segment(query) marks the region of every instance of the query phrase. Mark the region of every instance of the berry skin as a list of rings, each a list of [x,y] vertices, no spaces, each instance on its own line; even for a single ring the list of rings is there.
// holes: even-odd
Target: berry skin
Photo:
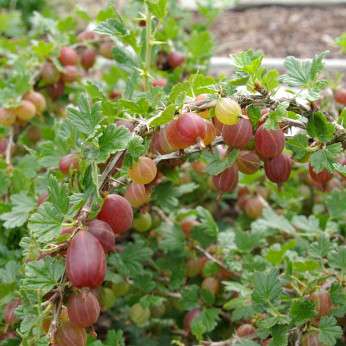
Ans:
[[[105,253],[113,252],[113,248],[115,244],[115,236],[113,231],[110,225],[102,220],[95,219],[85,223],[88,228],[88,232],[98,239],[100,243],[103,248]]]
[[[203,141],[205,145],[208,145],[212,143],[216,137],[216,129],[212,122],[208,120],[205,119],[206,129],[205,135],[202,138]]]
[[[0,109],[0,124],[6,126],[12,126],[16,121],[16,114],[14,109],[9,109],[2,107]]]
[[[95,38],[95,33],[92,31],[84,31],[80,32],[77,36],[77,40],[81,42],[88,40],[91,40]]]
[[[212,177],[212,181],[215,188],[223,192],[230,192],[234,191],[238,183],[238,169],[236,163],[233,163],[233,165],[229,167],[218,175]]]
[[[17,323],[19,320],[16,315],[15,313],[15,309],[19,306],[23,304],[21,298],[18,299],[10,302],[6,305],[6,306],[3,312],[4,321],[8,324],[11,325]]]
[[[283,152],[275,157],[271,159],[266,158],[264,166],[266,175],[271,182],[277,183],[279,191],[281,191],[281,187],[282,183],[288,181],[291,171],[291,159],[289,154]]]
[[[331,299],[327,291],[323,290],[319,290],[321,291],[317,291],[313,292],[310,296],[310,299],[316,303],[315,309],[319,317],[328,316],[332,307],[332,304]]]
[[[333,177],[333,173],[329,173],[328,171],[324,169],[320,172],[318,173],[314,172],[313,168],[310,163],[309,166],[309,172],[312,179],[316,182],[320,183],[325,184],[330,181]]]
[[[74,65],[78,63],[79,58],[77,53],[72,49],[68,47],[65,47],[60,50],[60,55],[59,59],[62,64],[65,65]]]
[[[48,94],[51,98],[55,99],[59,98],[63,96],[65,92],[65,84],[61,79],[59,82],[52,84],[47,85],[47,92]]]
[[[113,283],[112,286],[112,290],[115,296],[120,296],[118,297],[124,296],[127,294],[130,288],[130,286],[128,283],[124,282],[120,282],[118,283]]]
[[[39,197],[37,201],[37,208],[47,200],[49,196],[48,192],[43,192],[45,193],[42,193]]]
[[[185,57],[184,57],[183,53],[182,53],[178,51],[172,51],[168,56],[168,62],[171,68],[175,68],[182,65],[185,61]]]
[[[23,100],[25,100],[29,101],[34,104],[35,108],[36,108],[36,112],[41,114],[42,113],[45,111],[47,106],[45,97],[40,93],[35,91],[27,91],[23,97]]]
[[[206,110],[198,112],[197,114],[203,118],[209,118],[210,114],[210,109],[206,109]],[[208,95],[209,94],[201,94],[197,96],[194,101],[195,102],[205,101]]]
[[[155,163],[154,162],[154,161],[147,157],[143,156],[139,158],[139,162],[133,164],[132,169],[129,168],[128,171],[129,178],[134,182],[138,184],[147,184],[153,181],[156,176],[157,172],[157,168]]]
[[[189,260],[186,265],[186,276],[192,278],[192,277],[196,277],[201,272],[202,266],[201,258],[199,257],[195,257],[197,258],[191,259]]]
[[[190,326],[193,320],[199,316],[202,313],[203,309],[201,308],[195,308],[187,313],[184,318],[183,324],[185,331],[189,332],[190,330]]]
[[[239,120],[239,115],[242,113],[240,105],[235,101],[231,99],[227,98],[224,98],[220,100],[220,102],[216,105],[215,109],[215,113],[216,117],[222,124],[227,125],[232,125],[236,124]]]
[[[249,120],[241,118],[236,124],[232,125],[223,125],[222,136],[226,144],[236,149],[243,149],[249,144],[251,140],[253,135],[253,131],[251,123]]]
[[[196,226],[200,224],[201,223],[195,220],[186,219],[181,222],[180,226],[186,238],[189,239],[189,234],[191,230],[194,226]]]
[[[72,173],[76,173],[78,171],[79,167],[79,155],[77,154],[69,154],[62,157],[59,162],[59,168],[61,172],[65,175],[68,175],[70,170],[71,165],[73,168]]]
[[[115,194],[110,194],[112,195],[107,196],[100,212],[98,215],[98,219],[106,222],[110,225],[113,230],[114,234],[122,233],[129,229],[132,223],[133,219],[133,211],[131,206],[129,202],[123,197]]]
[[[304,336],[302,340],[302,346],[328,346],[326,345],[321,343],[319,339],[319,333],[317,332],[312,332],[314,333],[309,333]]]
[[[97,322],[100,314],[100,306],[98,300],[92,292],[84,293],[85,292],[73,295],[69,298],[67,306],[68,315],[71,322],[77,327],[81,328],[85,328],[92,325]]]
[[[174,121],[169,122],[166,128],[162,131],[166,132],[164,133],[165,137],[162,137],[162,140],[167,140],[168,144],[173,148],[173,152],[179,149],[184,149],[188,147],[189,145],[190,144],[185,142],[182,136],[180,136],[177,130],[177,120],[172,120]]]
[[[66,257],[66,269],[67,275],[72,285],[78,288],[84,288],[88,287],[92,289],[99,287],[104,280],[106,273],[106,267],[107,265],[104,251],[99,241],[90,233],[86,231],[78,231],[69,244]]]
[[[112,50],[114,46],[115,46],[113,42],[102,42],[99,48],[99,52],[102,57],[109,59],[113,59],[113,55]]]
[[[97,53],[92,49],[86,49],[82,52],[81,57],[81,64],[86,70],[90,68],[94,65],[96,59]]]
[[[346,89],[342,89],[334,92],[334,97],[337,102],[343,105],[346,105]]]
[[[53,64],[49,62],[46,62],[43,66],[41,70],[41,76],[44,81],[48,84],[53,84],[58,82],[60,78],[60,74],[59,72]]]
[[[237,328],[236,333],[240,338],[245,337],[245,338],[256,333],[256,331],[255,327],[249,324],[244,324]]]
[[[19,106],[15,108],[15,113],[18,118],[26,121],[32,119],[35,115],[36,111],[36,107],[35,106],[32,102],[24,100],[23,101],[22,105]]]
[[[253,174],[259,170],[261,165],[261,162],[257,154],[251,151],[246,150],[242,150],[237,154],[236,161],[239,171],[245,174]]]
[[[29,140],[34,143],[35,143],[39,142],[42,138],[42,132],[41,130],[38,126],[34,125],[33,125],[28,128],[28,130],[27,135]]]
[[[140,214],[138,217],[133,220],[133,226],[136,230],[140,232],[144,232],[150,230],[152,225],[152,218],[150,214],[148,213],[143,213],[145,214]]]
[[[263,211],[264,207],[262,203],[259,199],[255,197],[247,201],[245,205],[245,211],[246,213],[250,218],[255,219],[261,216]]]
[[[201,288],[203,288],[214,293],[215,294],[217,294],[219,290],[220,286],[218,280],[212,277],[207,277],[209,278],[204,279],[201,285]]]
[[[87,341],[87,335],[85,329],[75,326],[72,322],[68,321],[60,323],[55,336],[55,341],[58,345],[63,346],[82,346],[86,345]]]
[[[79,72],[76,66],[71,65],[67,65],[65,66],[64,67],[66,72],[61,73],[61,80],[64,82],[70,83],[75,81],[77,80],[79,76]]]
[[[129,202],[132,207],[139,207],[149,202],[151,195],[151,190],[145,187],[144,185],[131,182],[124,194],[125,199]]]
[[[282,152],[285,146],[285,139],[283,131],[281,129],[275,130],[269,130],[269,131],[265,129],[264,125],[261,125],[257,130],[254,138],[255,146],[256,151],[261,155],[265,157],[270,158],[277,156]]]
[[[177,126],[177,132],[179,136],[183,139],[186,144],[192,145],[202,139],[206,132],[207,128],[205,121],[195,113],[188,112],[183,114],[178,118],[176,126]]]
[[[162,79],[157,79],[152,81],[152,87],[164,87],[164,89],[167,85],[167,79],[165,78],[160,78]]]
[[[115,124],[118,126],[122,126],[126,127],[131,133],[134,130],[135,126],[129,121],[123,120],[120,120],[115,122]]]
[[[143,309],[142,305],[139,303],[135,303],[137,304],[133,305],[130,311],[130,317],[133,322],[138,325],[141,325],[148,321],[150,317],[150,310],[149,308]]]

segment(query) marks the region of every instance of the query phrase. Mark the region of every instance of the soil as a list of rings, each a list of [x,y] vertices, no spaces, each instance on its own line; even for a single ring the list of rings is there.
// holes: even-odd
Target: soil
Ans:
[[[298,58],[310,58],[327,50],[331,51],[325,58],[346,59],[346,53],[339,53],[340,47],[334,45],[333,43],[336,38],[346,31],[346,6],[335,6],[322,8],[304,7],[265,6],[247,9],[242,11],[222,11],[212,26],[212,32],[217,42],[217,56],[227,56],[231,54],[238,54],[249,49],[262,51],[266,57],[276,57],[281,58],[292,55]]]

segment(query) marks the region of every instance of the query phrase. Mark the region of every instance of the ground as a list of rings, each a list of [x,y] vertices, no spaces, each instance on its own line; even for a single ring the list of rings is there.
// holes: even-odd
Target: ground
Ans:
[[[346,53],[339,53],[340,48],[332,44],[336,38],[346,31],[345,21],[346,19],[346,6],[337,6],[326,8],[292,7],[270,6],[253,8],[242,11],[223,11],[218,17],[212,27],[212,32],[216,38],[218,50],[216,56],[227,56],[231,53],[238,53],[242,51],[250,49],[263,51],[266,57],[285,57],[291,55],[300,58],[310,58],[328,49],[330,52],[326,57],[330,59],[337,58],[342,59],[346,57]]]

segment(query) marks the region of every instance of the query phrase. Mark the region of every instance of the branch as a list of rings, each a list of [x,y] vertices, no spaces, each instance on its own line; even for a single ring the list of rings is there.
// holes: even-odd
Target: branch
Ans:
[[[8,138],[7,143],[7,145],[5,153],[5,159],[6,165],[10,165],[11,161],[11,149],[13,144],[13,140],[14,130],[12,126],[11,126],[9,130]]]
[[[228,273],[234,277],[236,277],[240,278],[241,276],[240,274],[232,272],[220,261],[211,255],[211,254],[201,247],[197,245],[193,245],[194,250],[195,249],[211,261]]]
[[[338,142],[342,143],[343,148],[346,149],[346,131],[343,126],[339,125],[330,114],[321,109],[311,107],[310,105],[304,105],[300,103],[294,98],[288,98],[274,99],[273,97],[258,95],[233,95],[228,97],[238,102],[242,108],[252,104],[252,105],[261,107],[264,106],[274,109],[282,102],[288,102],[289,104],[287,110],[297,113],[304,117],[309,118],[312,113],[319,111],[325,116],[328,122],[332,123],[336,130],[332,143]],[[215,107],[218,104],[219,100],[213,100],[209,101],[204,101],[194,102],[184,105],[183,112],[196,111],[201,111]],[[293,126],[305,129],[305,124],[302,122],[298,122],[291,119],[285,119],[285,121]],[[177,110],[176,114],[178,114]]]

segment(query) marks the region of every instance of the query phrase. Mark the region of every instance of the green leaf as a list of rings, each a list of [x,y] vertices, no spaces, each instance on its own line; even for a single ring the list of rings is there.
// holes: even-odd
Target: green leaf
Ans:
[[[200,206],[199,205],[196,209],[201,222],[200,224],[193,227],[190,232],[190,237],[194,240],[199,242],[203,247],[207,247],[216,241],[218,234],[218,227],[211,213],[206,209]]]
[[[164,110],[158,118],[156,118],[150,122],[150,127],[154,127],[158,126],[163,125],[173,120],[176,108],[175,104],[171,104]]]
[[[138,275],[134,276],[134,286],[146,293],[150,293],[151,292],[156,288],[156,284],[154,280],[153,279],[153,274],[150,272],[146,271]]]
[[[203,272],[204,276],[209,277],[213,276],[213,275],[218,273],[220,269],[219,266],[215,263],[210,261],[206,261],[204,266],[203,268]]]
[[[255,129],[257,129],[258,124],[261,118],[261,108],[259,107],[253,106],[255,105],[251,105],[247,108],[247,112],[249,116],[252,126]]]
[[[67,108],[67,117],[75,127],[76,126],[77,130],[87,135],[92,135],[94,132],[100,120],[101,112],[100,110],[101,104],[100,102],[96,102],[91,108],[86,94],[82,93],[79,97],[77,101],[79,109],[80,110],[70,107]]]
[[[284,259],[284,256],[287,250],[292,249],[296,244],[296,240],[294,239],[289,242],[285,244],[281,247],[281,250],[275,250],[271,248],[269,249],[267,254],[265,258],[267,261],[275,265],[279,265]]]
[[[294,299],[291,304],[291,309],[290,307],[289,315],[292,321],[295,325],[301,325],[308,321],[310,319],[314,317],[317,313],[314,308],[316,304],[311,300]]]
[[[162,240],[159,245],[163,250],[168,251],[178,251],[180,252],[184,250],[185,241],[185,237],[181,229],[178,225],[174,224],[172,225],[166,222],[161,224],[158,230],[162,235]]]
[[[282,230],[288,233],[295,233],[295,229],[294,228],[291,224],[284,216],[280,216],[270,210],[264,209],[263,212],[262,216],[259,220],[255,221],[252,225],[255,227],[265,228],[272,229],[277,229]]]
[[[135,243],[128,243],[127,245],[120,254],[116,254],[111,257],[111,262],[114,262],[118,267],[121,274],[125,276],[134,276],[142,274],[143,268],[142,263],[146,261],[153,255],[153,251],[147,247],[144,241],[138,241]]]
[[[205,333],[211,332],[216,327],[217,323],[220,319],[218,315],[221,311],[222,310],[217,308],[213,308],[211,309],[207,309],[202,311],[200,315],[191,322],[191,332],[195,335],[198,340],[202,340],[202,335]]]
[[[332,124],[327,122],[327,120],[323,114],[322,112],[313,112],[309,117],[306,127],[306,129],[308,133],[311,137],[315,138],[322,142],[327,142],[332,140],[333,138],[333,133],[335,132],[335,128]]]
[[[3,170],[0,170],[0,195],[2,195],[6,193],[11,184],[11,181],[7,176]]]
[[[26,289],[33,291],[41,290],[42,296],[50,291],[58,284],[61,277],[65,271],[65,264],[61,261],[56,260],[48,256],[38,261],[33,261],[28,263],[25,268],[25,277],[22,282]]]
[[[339,247],[336,249],[328,253],[328,263],[331,267],[336,268],[342,269],[342,270],[346,271],[346,248],[344,245],[343,247]]]
[[[114,58],[120,64],[118,67],[127,72],[132,73],[137,69],[134,68],[140,68],[141,66],[135,51],[132,47],[128,46],[124,46],[120,47],[119,46],[115,46],[112,50]]]
[[[211,51],[214,45],[214,41],[212,39],[211,35],[208,31],[204,30],[200,31],[194,30],[191,34],[190,39],[185,42],[187,49],[191,55],[193,60],[199,61],[204,58],[208,58],[212,55]]]
[[[255,75],[257,71],[261,64],[262,60],[264,56],[262,52],[261,51],[257,51],[253,52],[252,50],[249,50],[245,52],[241,52],[238,57],[236,54],[230,54],[231,62],[231,66],[232,64],[235,68],[240,70],[249,74]]]
[[[238,346],[258,346],[259,344],[251,340],[244,338],[240,338],[240,340],[235,344],[233,345]]]
[[[251,251],[254,247],[258,245],[259,242],[262,237],[262,235],[258,233],[254,233],[249,231],[243,231],[239,229],[235,229],[235,243],[237,247],[238,250],[242,252],[247,252]]]
[[[319,226],[320,222],[318,218],[317,217],[313,215],[309,215],[309,218],[304,215],[294,215],[293,219],[292,220],[292,224],[298,228],[300,230],[311,233],[313,232],[317,232],[321,231]]]
[[[325,235],[321,235],[318,240],[318,241],[311,244],[309,250],[309,254],[313,257],[318,258],[322,258],[328,254],[333,248],[330,242],[328,237]]]
[[[319,73],[323,68],[325,64],[321,61],[328,52],[329,51],[325,51],[318,56],[315,56],[313,60],[308,59],[301,61],[292,56],[286,58],[284,64],[289,73],[278,78],[280,82],[288,84],[291,87],[305,87],[311,82],[312,82]]]
[[[271,70],[264,76],[262,80],[262,85],[267,89],[265,90],[271,91],[278,87],[279,83],[277,80],[277,79],[279,76],[279,72],[275,70]]]
[[[43,41],[34,42],[37,43],[33,46],[31,48],[34,53],[39,56],[47,56],[53,52],[54,46],[52,43],[47,43]]]
[[[214,154],[213,154],[209,151],[204,152],[202,156],[203,159],[207,161],[207,166],[204,171],[214,176],[219,174],[229,167],[233,164],[239,151],[240,150],[233,149],[231,153],[226,157],[221,157],[218,151],[219,150],[215,150]]]
[[[303,262],[299,261],[294,261],[293,264],[293,270],[299,272],[308,272],[312,273],[321,266],[320,265],[320,264],[312,260],[307,260]]]
[[[125,346],[125,341],[123,335],[123,331],[121,330],[116,330],[118,331],[112,330],[108,330],[107,335],[107,337],[105,341],[103,341],[103,345],[108,346]]]
[[[67,32],[75,30],[78,24],[78,21],[74,18],[72,16],[68,16],[68,17],[62,19],[61,18],[57,24],[57,29],[62,32]]]
[[[97,158],[101,161],[105,161],[108,158],[110,154],[114,154],[116,152],[120,150],[125,150],[128,144],[130,136],[130,131],[126,127],[122,126],[117,126],[114,124],[109,124],[104,130],[102,134],[99,138],[99,144],[100,156]]]
[[[180,293],[181,293],[181,297],[179,300],[179,305],[186,310],[191,310],[199,306],[199,300],[198,296],[200,289],[201,288],[197,285],[192,285],[194,284],[185,287],[182,287]]]
[[[25,176],[26,176],[32,179],[32,178],[36,177],[36,173],[39,169],[38,161],[36,158],[29,154],[27,154],[21,158],[18,164],[18,168],[22,170],[25,174]]]
[[[341,173],[345,178],[346,176],[346,165],[344,166],[338,163],[334,163],[333,165],[335,169],[336,170]]]
[[[320,318],[319,325],[320,332],[319,335],[319,340],[324,344],[331,345],[335,345],[336,343],[336,339],[337,339],[341,338],[342,334],[342,329],[341,327],[336,325],[337,323],[336,319],[333,317],[329,316],[325,316]]]
[[[288,328],[287,326],[279,325],[275,325],[275,326],[271,328],[271,332],[273,340],[270,342],[270,346],[283,346],[288,345],[288,338],[287,336]]]
[[[124,93],[124,97],[126,100],[130,100],[136,87],[138,81],[140,77],[140,75],[138,71],[136,70],[134,71],[133,71],[131,75],[126,78]]]
[[[335,219],[339,219],[342,220],[345,216],[346,195],[346,194],[337,189],[335,189],[327,196],[326,200],[326,204],[328,208],[328,212],[331,218]]]
[[[157,2],[149,1],[147,0],[146,3],[151,13],[156,17],[161,20],[165,17],[166,13],[167,0],[158,0]]]
[[[279,123],[286,117],[288,112],[287,109],[289,105],[289,103],[287,102],[283,102],[279,104],[275,110],[270,112],[268,117],[264,125],[267,130],[278,130],[279,128]]]
[[[2,283],[7,284],[8,284],[16,280],[17,276],[19,273],[20,264],[15,261],[8,261],[10,262],[6,263],[5,268],[0,268],[0,279]]]
[[[43,203],[39,208],[38,212],[32,215],[28,225],[29,229],[35,237],[37,237],[39,241],[45,243],[50,241],[60,235],[61,231],[61,225],[64,219],[63,215],[59,213],[55,207],[49,203]]]
[[[279,270],[274,267],[268,275],[260,272],[255,272],[253,276],[253,280],[254,290],[252,294],[252,299],[255,303],[267,305],[268,302],[274,303],[275,300],[279,297],[282,292],[281,284],[278,278]]]
[[[346,295],[344,292],[343,294],[343,289],[341,285],[338,283],[333,282],[329,291],[329,294],[333,305],[341,307],[339,306],[341,306],[346,304]]]
[[[68,188],[67,184],[63,184],[60,186],[55,176],[51,174],[49,177],[49,183],[48,187],[49,199],[57,210],[62,214],[65,216],[69,208]]]
[[[333,173],[334,171],[334,163],[336,163],[335,158],[339,156],[339,155],[342,151],[342,147],[341,143],[335,143],[323,148],[312,154],[310,158],[310,162],[313,167],[314,172],[318,173],[324,169],[326,169],[328,172]]]
[[[22,191],[18,194],[15,194],[11,196],[12,207],[11,211],[4,213],[0,215],[0,219],[4,222],[3,226],[8,229],[22,226],[26,223],[29,217],[31,211],[36,207],[34,198],[27,195],[28,191]]]
[[[137,159],[144,151],[144,145],[142,144],[143,140],[143,138],[139,136],[135,135],[137,136],[132,137],[129,142],[128,145],[128,152],[131,156],[132,158]]]
[[[93,31],[99,34],[104,35],[110,36],[119,35],[125,35],[126,33],[126,29],[124,25],[124,23],[120,22],[113,18],[109,18],[104,22],[99,23],[95,29]]]

